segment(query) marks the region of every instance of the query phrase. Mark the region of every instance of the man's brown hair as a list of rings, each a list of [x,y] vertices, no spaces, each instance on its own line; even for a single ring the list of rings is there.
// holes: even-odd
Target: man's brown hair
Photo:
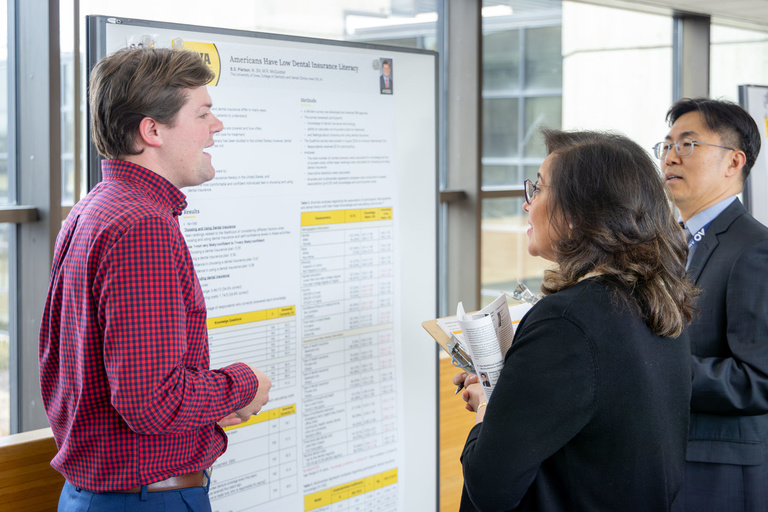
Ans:
[[[165,49],[122,49],[100,60],[91,72],[89,88],[89,94],[92,138],[100,154],[107,158],[114,159],[140,153],[135,144],[140,123],[146,116],[160,123],[173,126],[179,111],[187,100],[187,90],[205,85],[215,76],[196,53],[190,51]]]

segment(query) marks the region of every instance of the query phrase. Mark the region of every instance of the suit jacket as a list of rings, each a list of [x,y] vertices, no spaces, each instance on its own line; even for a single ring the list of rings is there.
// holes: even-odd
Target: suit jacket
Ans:
[[[482,421],[471,430],[462,455],[465,482],[461,511],[488,510],[552,512],[557,511],[667,511],[683,480],[691,385],[690,348],[686,334],[676,339],[656,336],[636,313],[615,296],[616,289],[599,278],[591,278],[539,301],[520,322]]]
[[[689,276],[703,291],[697,302],[699,313],[688,330],[693,358],[694,377],[693,381],[687,461],[745,465],[765,464],[768,458],[767,442],[768,438],[768,229],[749,214],[737,199],[714,220],[695,249],[689,268]]]
[[[385,84],[385,79],[384,75],[380,75],[380,89],[389,93],[391,93],[393,88],[393,81],[391,75],[388,80],[388,84]]]

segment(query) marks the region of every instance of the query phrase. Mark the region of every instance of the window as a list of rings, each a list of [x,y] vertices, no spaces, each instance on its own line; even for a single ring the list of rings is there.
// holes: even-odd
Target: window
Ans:
[[[512,292],[519,279],[535,291],[539,289],[543,272],[550,263],[527,254],[527,215],[522,209],[522,184],[525,178],[534,179],[546,152],[539,131],[542,127],[561,128],[563,69],[561,51],[560,2],[540,1],[527,2],[517,10],[515,2],[507,9],[484,9],[483,28],[483,70],[482,191],[495,194],[482,200],[481,245],[481,298],[483,305],[496,298],[501,291]]]
[[[9,230],[12,225],[6,224],[0,224],[0,436],[8,435],[10,431],[10,348],[9,325],[9,280]]]
[[[667,16],[606,7],[573,1],[563,1],[562,50],[563,58],[562,125],[564,129],[590,129],[619,131],[637,142],[651,153],[651,146],[669,131],[665,121],[666,112],[672,102],[672,18]]]
[[[11,177],[8,171],[8,154],[9,150],[8,137],[9,122],[8,111],[9,89],[8,62],[8,18],[7,20],[8,9],[7,0],[2,0],[0,3],[0,205],[4,205],[11,204],[13,200],[11,182],[10,184]]]
[[[9,283],[10,279],[9,268],[9,232],[11,225],[7,224],[0,224],[0,436],[8,435],[10,431],[10,347],[9,325],[10,307]],[[9,103],[8,46],[8,21],[7,17],[8,9],[7,0],[1,0],[0,5],[0,205],[14,204],[15,196],[13,186],[15,181],[9,170],[9,116],[8,107]]]
[[[743,28],[737,28],[714,24],[711,27],[710,39],[711,43],[710,52],[710,97],[727,99],[738,103],[738,86],[748,84],[768,84],[768,32]]]

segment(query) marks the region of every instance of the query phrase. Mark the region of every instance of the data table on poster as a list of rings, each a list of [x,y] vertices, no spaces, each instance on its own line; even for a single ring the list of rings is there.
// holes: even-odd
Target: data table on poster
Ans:
[[[237,361],[247,361],[268,374],[272,382],[271,396],[276,397],[278,402],[292,402],[288,405],[264,410],[246,422],[227,429],[229,438],[228,449],[213,467],[211,500],[215,511],[247,510],[254,506],[282,502],[287,498],[299,496],[299,453],[296,397],[297,393],[297,328],[294,305],[276,308],[208,319],[209,340],[212,367],[219,368]],[[241,503],[249,503],[244,509]]]
[[[393,279],[395,263],[392,230],[392,207],[302,213],[301,243],[302,381],[304,410],[303,427],[303,470],[311,474],[313,469],[354,460],[358,462],[374,458],[387,460],[391,455],[393,461],[398,439],[398,426],[393,307],[394,287]],[[376,498],[369,495],[347,502],[343,506]],[[397,510],[394,501],[393,507],[380,510]]]
[[[208,319],[211,367],[219,368],[237,361],[246,361],[262,370],[271,378],[274,390],[296,386],[297,381],[296,354],[297,340],[295,306],[284,307]]]
[[[229,437],[229,451],[218,460],[211,473],[211,498],[215,503],[217,510],[242,510],[238,504],[243,503],[243,496],[247,496],[247,501],[252,507],[298,494],[299,489],[298,446],[296,422],[296,405],[292,404],[284,407],[262,411],[247,422],[227,429]]]
[[[392,324],[393,318],[394,280],[394,250],[392,208],[373,208],[369,209],[303,213],[302,218],[300,258],[303,334],[304,340],[326,334]]]
[[[338,485],[328,489],[305,496],[304,512],[373,512],[393,510],[397,505],[397,491],[398,471],[394,469]]]

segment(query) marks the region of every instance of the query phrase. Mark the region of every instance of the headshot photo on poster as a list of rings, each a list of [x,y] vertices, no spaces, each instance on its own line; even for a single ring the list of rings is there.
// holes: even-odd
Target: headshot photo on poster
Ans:
[[[391,58],[380,58],[380,65],[381,72],[380,77],[380,90],[381,94],[393,94],[393,63]]]

